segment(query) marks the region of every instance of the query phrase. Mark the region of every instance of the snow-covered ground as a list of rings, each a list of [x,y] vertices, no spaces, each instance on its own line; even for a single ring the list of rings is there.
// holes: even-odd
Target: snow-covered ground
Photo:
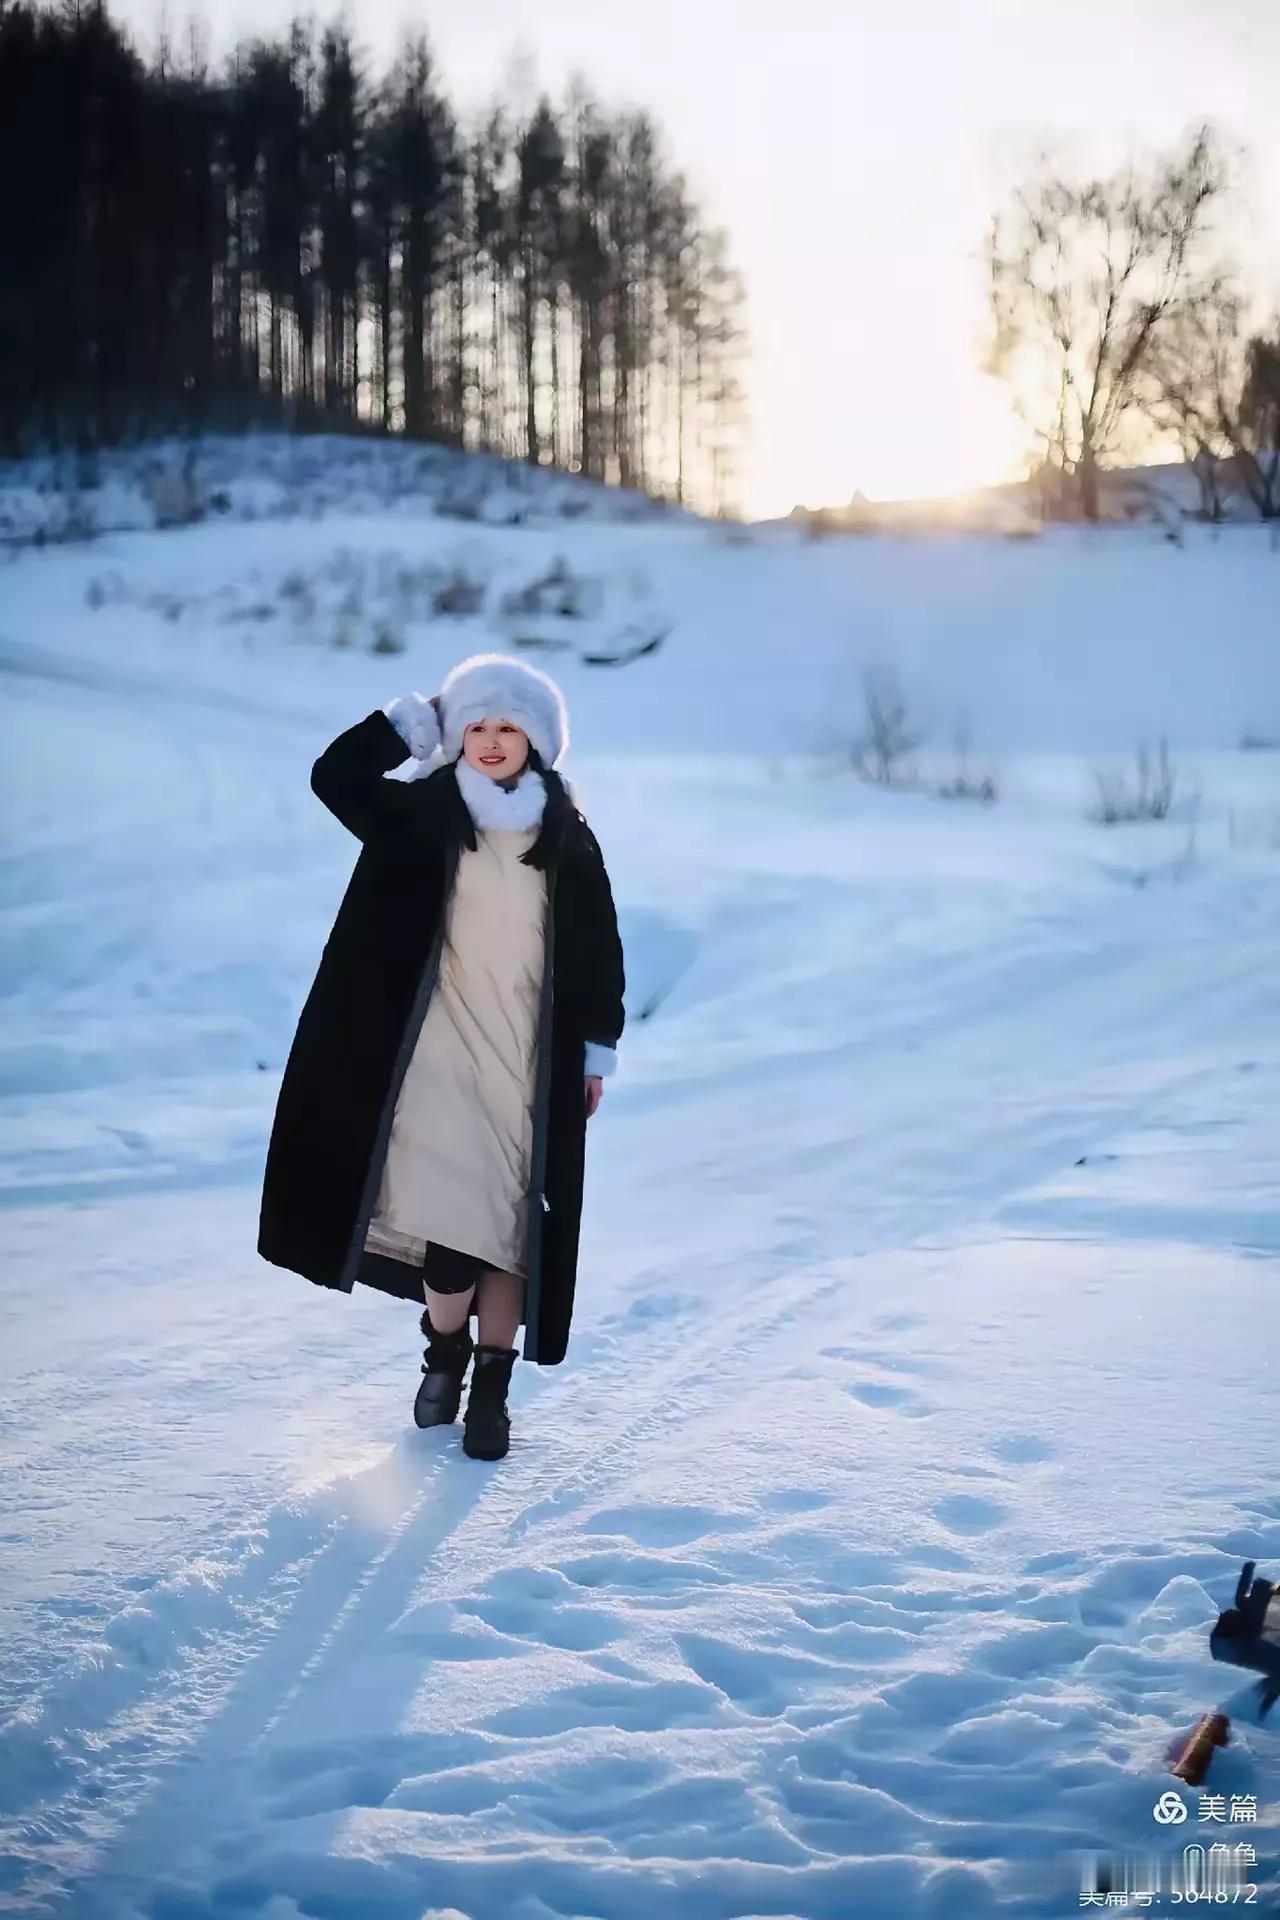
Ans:
[[[1250,1845],[1275,1899],[1280,1732],[1238,1727],[1206,1782],[1233,1821],[1188,1789],[1185,1825],[1156,1823],[1168,1741],[1244,1679],[1209,1662],[1207,1631],[1248,1557],[1280,1573],[1276,1112],[1280,1087],[1280,753],[1239,744],[1280,739],[1279,557],[1243,528],[1174,549],[1147,532],[1007,541],[815,545],[667,522],[502,528],[367,512],[150,534],[23,554],[0,566],[3,804],[0,1515],[0,1911],[101,1920],[561,1920],[561,1916],[937,1920],[1078,1913],[1091,1851],[1154,1857],[1167,1878],[1188,1842]],[[590,1136],[577,1318],[563,1367],[516,1366],[511,1455],[489,1467],[408,1424],[421,1350],[414,1314],[379,1296],[326,1294],[256,1257],[258,1178],[281,1066],[355,849],[308,791],[310,761],[339,728],[481,646],[532,639],[571,702],[573,776],[608,858],[627,952],[629,1025]],[[929,731],[918,792],[860,784],[838,756],[860,725],[859,667],[889,659]],[[1087,820],[1096,770],[1165,733],[1181,777],[1173,819],[1107,830]],[[993,808],[935,798],[959,726],[1001,789]],[[582,587],[582,617],[557,612],[521,590],[567,571]],[[429,618],[441,582],[462,577],[481,611]]]

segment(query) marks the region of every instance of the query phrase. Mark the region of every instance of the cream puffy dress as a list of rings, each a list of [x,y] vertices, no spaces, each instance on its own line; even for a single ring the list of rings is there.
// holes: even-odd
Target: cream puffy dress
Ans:
[[[368,1249],[422,1266],[427,1240],[481,1257],[495,1269],[524,1275],[524,1239],[533,1137],[533,1106],[547,902],[546,873],[520,860],[538,837],[539,827],[485,827],[476,822],[476,849],[462,848],[447,913],[439,974],[397,1100],[378,1198],[366,1238]]]

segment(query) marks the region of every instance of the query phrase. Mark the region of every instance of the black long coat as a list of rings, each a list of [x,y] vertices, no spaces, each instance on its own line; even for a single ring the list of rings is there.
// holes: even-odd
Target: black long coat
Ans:
[[[396,1100],[438,976],[447,906],[462,849],[476,847],[474,826],[451,763],[410,782],[382,777],[408,757],[401,735],[378,709],[339,736],[314,762],[312,790],[363,844],[298,1024],[282,1080],[264,1172],[257,1251],[267,1260],[321,1285],[349,1292],[357,1280],[422,1306],[422,1274],[409,1263],[369,1252],[363,1244],[379,1190]],[[616,1045],[623,1028],[624,960],[610,885],[597,839],[579,811],[571,806],[562,834],[543,833],[549,906],[538,1040],[533,1142],[526,1214],[523,1359],[551,1366],[563,1361],[572,1316],[583,1189],[585,1134],[584,1042]]]

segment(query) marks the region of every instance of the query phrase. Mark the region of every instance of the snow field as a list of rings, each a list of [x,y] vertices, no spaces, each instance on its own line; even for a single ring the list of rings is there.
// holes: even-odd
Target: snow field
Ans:
[[[1141,531],[1085,542],[729,546],[696,526],[468,529],[490,603],[561,555],[605,589],[595,639],[643,603],[671,627],[658,650],[624,668],[587,667],[565,619],[545,660],[571,703],[569,762],[609,861],[628,959],[628,1029],[591,1138],[578,1313],[565,1366],[515,1371],[512,1454],[491,1468],[464,1461],[457,1436],[406,1430],[420,1349],[414,1314],[380,1298],[327,1296],[255,1257],[257,1181],[280,1065],[355,849],[307,790],[313,756],[341,725],[494,639],[490,618],[404,620],[405,655],[376,656],[224,615],[345,545],[421,566],[457,555],[457,526],[364,517],[127,537],[10,562],[0,641],[6,695],[2,1090],[5,1594],[0,1602],[0,1911],[106,1920],[334,1920],[580,1916],[923,1920],[1078,1912],[1081,1855],[1248,1838],[1275,1884],[1277,1735],[1244,1728],[1212,1764],[1213,1791],[1257,1804],[1249,1829],[1154,1826],[1166,1741],[1237,1684],[1208,1660],[1208,1629],[1247,1556],[1278,1572],[1280,1517],[1264,1436],[1275,1427],[1278,866],[1268,835],[1280,760],[1237,743],[1278,718],[1268,625],[1276,561],[1262,543],[1166,548]],[[989,809],[861,786],[835,758],[858,719],[857,664],[886,655],[936,724],[926,765],[946,769],[948,715],[967,700],[1003,796]],[[1105,831],[1084,820],[1093,762],[1164,730],[1201,801],[1166,823]]]

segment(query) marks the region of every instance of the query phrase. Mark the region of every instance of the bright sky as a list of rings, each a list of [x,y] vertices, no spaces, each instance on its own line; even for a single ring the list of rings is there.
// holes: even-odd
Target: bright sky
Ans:
[[[846,501],[855,490],[880,499],[949,491],[1018,476],[1024,435],[998,388],[976,370],[986,309],[981,253],[987,218],[1045,140],[1091,164],[1112,164],[1133,150],[1174,142],[1206,116],[1252,153],[1244,236],[1267,294],[1280,304],[1280,7],[1276,0],[1071,0],[828,0],[536,0],[435,0],[419,13],[397,0],[361,0],[352,15],[361,45],[377,60],[391,51],[402,27],[424,23],[458,109],[485,102],[519,59],[554,98],[577,70],[610,106],[646,106],[664,126],[670,151],[713,216],[728,226],[750,296],[749,434],[743,505],[754,515]],[[288,19],[290,0],[201,0],[215,50]],[[153,34],[163,0],[112,0],[144,42]],[[167,0],[171,22],[182,18],[181,0]]]

